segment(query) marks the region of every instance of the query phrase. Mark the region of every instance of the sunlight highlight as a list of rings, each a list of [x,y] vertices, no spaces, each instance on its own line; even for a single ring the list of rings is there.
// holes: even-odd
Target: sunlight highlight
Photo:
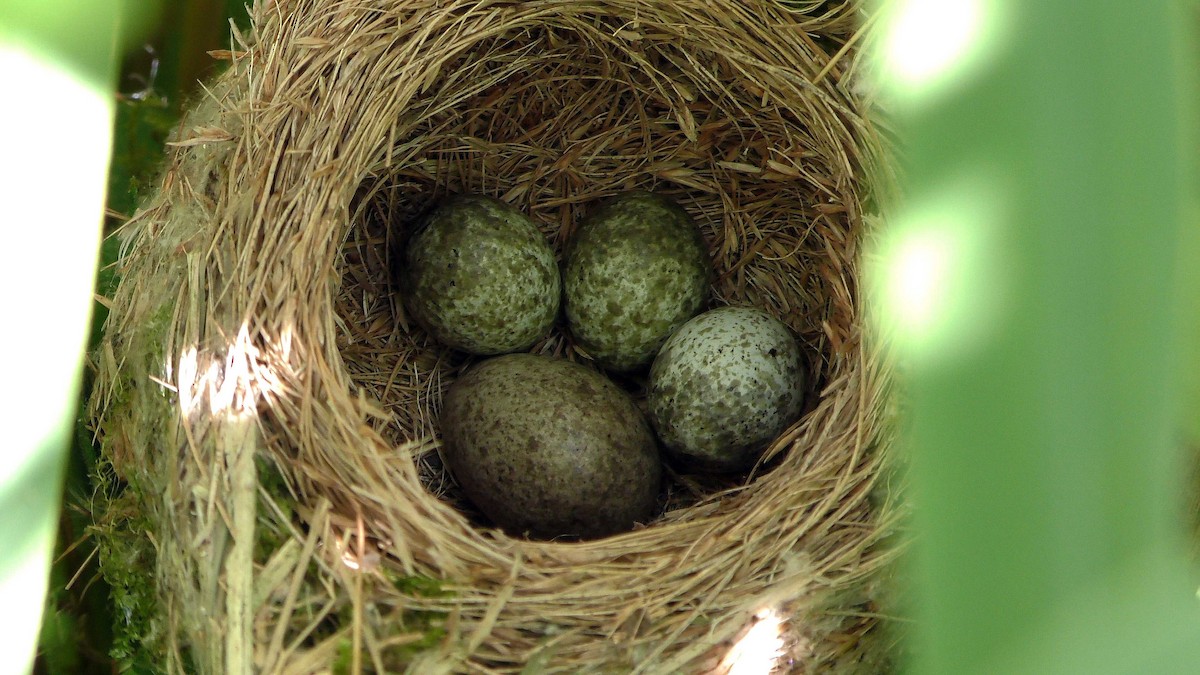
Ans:
[[[959,77],[973,65],[983,61],[982,57],[995,47],[998,22],[996,0],[899,0],[888,13],[889,23],[881,48],[882,65],[888,85],[907,94],[927,92]]]
[[[890,226],[877,263],[868,269],[870,285],[877,298],[881,327],[913,356],[946,358],[975,349],[999,319],[1006,287],[1003,240],[997,235],[1002,218],[1003,181],[982,173],[965,175],[915,203]]]
[[[755,622],[733,646],[724,658],[718,671],[730,675],[770,675],[779,665],[785,654],[783,633],[784,619],[774,608],[764,608],[755,614]]]
[[[918,331],[935,321],[935,310],[945,302],[941,295],[946,291],[948,268],[954,250],[947,237],[935,235],[932,231],[919,231],[899,243],[894,254],[893,304],[898,315],[910,331]]]
[[[165,380],[163,385],[176,390],[180,408],[185,417],[191,417],[205,406],[210,415],[239,418],[254,414],[262,398],[282,395],[286,386],[282,374],[291,355],[294,337],[291,328],[285,328],[279,340],[260,346],[251,339],[248,325],[243,324],[237,335],[221,355],[202,351],[195,345],[190,345],[181,350],[175,367],[168,361],[164,365]]]
[[[352,571],[373,571],[379,569],[382,559],[380,552],[372,546],[368,546],[365,552],[359,552],[354,544],[358,540],[352,536],[337,537],[335,544],[341,554],[340,558],[343,565]]]
[[[250,361],[255,350],[249,339],[247,326],[243,325],[234,341],[227,350],[225,362],[219,366],[215,360],[211,365],[209,399],[211,411],[214,416],[223,413],[228,415],[239,416],[253,411],[253,397],[252,393],[250,371]]]

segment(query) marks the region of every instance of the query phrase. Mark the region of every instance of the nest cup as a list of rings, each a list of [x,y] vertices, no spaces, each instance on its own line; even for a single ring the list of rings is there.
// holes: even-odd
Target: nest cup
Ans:
[[[886,374],[865,332],[858,277],[870,172],[879,155],[877,135],[852,89],[857,3],[679,2],[280,1],[256,3],[250,32],[180,128],[160,187],[122,231],[124,251],[92,402],[111,488],[96,510],[110,583],[129,606],[126,641],[171,671],[300,673],[342,668],[384,672],[724,672],[747,659],[796,672],[887,668],[890,640],[877,638],[882,572],[896,552],[884,543],[893,519],[877,488],[887,456]],[[437,459],[439,400],[469,359],[439,347],[406,319],[394,274],[404,229],[438,198],[461,190],[493,195],[528,212],[560,254],[582,215],[606,197],[637,187],[673,196],[697,219],[714,260],[713,304],[757,305],[790,324],[811,359],[805,416],[773,442],[755,474],[721,482],[674,475],[655,520],[629,533],[587,542],[540,542],[511,537],[474,518]],[[532,351],[586,361],[561,325]],[[112,567],[134,559],[154,571],[151,592],[139,591]]]

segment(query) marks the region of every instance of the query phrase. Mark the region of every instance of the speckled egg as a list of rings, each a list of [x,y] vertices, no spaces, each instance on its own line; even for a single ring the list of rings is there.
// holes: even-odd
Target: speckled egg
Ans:
[[[408,310],[413,318],[439,341],[448,346],[474,354],[491,355],[526,349],[549,331],[557,315],[561,294],[561,278],[551,247],[534,223],[517,209],[498,200],[480,195],[459,195],[444,202],[416,227],[404,251],[402,277]]]
[[[601,365],[613,371],[629,371],[649,364],[666,338],[700,310],[708,294],[711,266],[705,244],[696,224],[682,207],[666,197],[641,190],[618,195],[584,219],[567,248],[564,273],[565,309],[570,329],[582,348]]]
[[[803,402],[804,368],[799,347],[788,326],[760,309],[744,307],[723,307],[703,313],[689,321],[666,341],[651,367],[649,378],[648,405],[651,423],[668,452],[688,467],[721,472],[749,470],[769,443],[798,418]]]
[[[651,518],[659,490],[662,466],[651,430],[630,396],[598,372],[570,361],[529,354],[510,354],[478,363],[447,390],[441,414],[443,460],[461,485],[464,493],[488,518],[512,534],[542,538],[571,537],[594,538],[623,531]]]

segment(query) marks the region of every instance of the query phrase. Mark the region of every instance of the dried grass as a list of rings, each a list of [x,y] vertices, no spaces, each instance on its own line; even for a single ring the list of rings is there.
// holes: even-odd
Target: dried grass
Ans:
[[[895,551],[879,544],[892,528],[888,506],[875,499],[890,441],[885,415],[887,381],[878,348],[865,341],[858,275],[868,174],[879,161],[877,134],[850,86],[860,14],[856,3],[582,1],[282,0],[255,3],[254,30],[228,58],[231,63],[182,126],[160,189],[123,231],[124,257],[105,342],[96,356],[100,374],[93,408],[114,470],[139,495],[156,551],[168,671],[309,673],[337,667],[394,672],[718,672],[730,647],[768,607],[782,618],[784,664],[798,672],[883,667],[887,651],[863,638],[879,630],[874,588]],[[698,218],[717,268],[716,303],[757,304],[791,324],[807,348],[815,378],[804,418],[779,438],[752,479],[734,482],[675,475],[657,520],[632,532],[592,542],[532,542],[511,538],[474,520],[437,458],[437,412],[442,392],[467,360],[437,347],[405,319],[390,271],[406,223],[441,194],[466,189],[497,196],[529,212],[559,252],[582,214],[600,198],[639,186],[672,195]],[[558,329],[534,350],[584,360],[568,335]]]

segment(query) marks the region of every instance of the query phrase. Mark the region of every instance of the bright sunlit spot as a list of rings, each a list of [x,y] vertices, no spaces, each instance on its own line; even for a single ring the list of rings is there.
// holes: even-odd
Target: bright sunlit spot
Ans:
[[[180,355],[178,369],[172,369],[169,358],[165,364],[166,382],[178,382],[177,390],[179,403],[185,416],[189,416],[194,412],[199,401],[197,389],[199,356],[197,348],[193,345],[185,348]],[[174,380],[174,376],[178,376],[178,380]]]
[[[209,400],[213,416],[223,413],[234,416],[247,412],[253,406],[250,385],[249,361],[252,357],[253,346],[250,342],[247,327],[243,325],[235,341],[229,346],[223,368],[212,363],[213,373],[210,379]]]
[[[877,263],[869,269],[870,283],[878,303],[882,325],[913,356],[936,356],[944,359],[978,344],[996,320],[1007,284],[1002,273],[1004,249],[998,231],[1001,220],[1003,181],[982,174],[958,179],[916,203],[891,224]]]
[[[935,309],[945,302],[939,295],[947,289],[947,268],[953,255],[949,238],[942,233],[925,231],[914,233],[900,242],[894,252],[893,269],[891,283],[891,303],[897,315],[910,331],[920,331],[935,319]]]
[[[993,0],[899,0],[890,11],[888,28],[881,46],[882,65],[888,85],[910,94],[927,91],[960,75],[972,64],[979,61],[995,42],[997,3]]]
[[[350,533],[343,536],[335,536],[335,545],[341,553],[341,562],[349,569],[355,571],[363,570],[368,571],[377,569],[381,561],[381,555],[378,549],[373,545],[362,547],[358,544],[360,538]]]
[[[259,332],[257,340],[251,339],[249,326],[244,324],[235,337],[221,353],[214,353],[189,345],[180,351],[176,363],[168,356],[163,365],[163,379],[159,381],[167,388],[177,393],[179,406],[185,417],[190,417],[205,409],[214,417],[241,418],[255,413],[263,397],[278,397],[287,387],[283,378],[292,353],[294,330],[286,325],[277,339],[271,339]]]
[[[730,675],[769,675],[775,670],[784,654],[783,617],[772,608],[764,608],[755,614],[755,622],[733,646],[723,659],[718,672]]]
[[[179,351],[178,361],[173,363],[169,355],[163,364],[163,385],[177,393],[180,409],[187,418],[200,411],[201,404],[207,403],[210,414],[238,417],[253,413],[262,396],[280,396],[287,387],[282,378],[292,357],[295,330],[290,324],[283,327],[278,337],[273,339],[259,331],[257,340],[251,340],[249,325],[243,324],[236,336],[220,354],[200,350],[192,344]]]

